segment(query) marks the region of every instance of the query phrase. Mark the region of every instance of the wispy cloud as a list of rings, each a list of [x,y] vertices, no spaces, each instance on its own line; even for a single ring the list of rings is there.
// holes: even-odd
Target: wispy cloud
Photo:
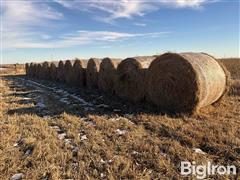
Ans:
[[[157,0],[153,1],[143,0],[135,1],[137,0],[120,0],[116,1],[96,0],[90,0],[87,2],[76,0],[67,1],[63,0],[53,0],[56,2],[60,4],[64,7],[72,9],[77,9],[81,11],[83,10],[86,11],[86,10],[91,12],[97,10],[101,11],[105,13],[105,16],[100,18],[98,17],[94,17],[96,18],[103,21],[107,22],[111,22],[117,19],[122,18],[128,18],[126,19],[132,18],[136,16],[143,16],[149,12],[158,10],[163,7],[174,8],[198,8],[202,7],[202,6],[207,3],[214,2],[217,0]]]
[[[164,32],[144,33],[125,33],[121,32],[103,31],[94,31],[80,30],[75,33],[63,35],[62,37],[54,40],[47,40],[35,42],[30,40],[22,42],[22,41],[9,44],[8,44],[7,48],[63,48],[81,45],[93,43],[97,43],[101,42],[104,43],[108,43],[118,41],[128,40],[129,39],[138,37],[139,38],[146,38],[144,37],[153,38],[160,37],[168,35],[171,32]]]
[[[45,34],[39,30],[44,27],[46,28],[50,25],[50,21],[59,20],[63,18],[63,14],[53,9],[45,3],[40,3],[32,1],[26,1],[3,1],[1,9],[4,9],[1,13],[1,18],[3,22],[3,28],[1,29],[3,36],[3,48],[26,46],[27,47],[37,47],[39,39],[45,39],[50,37],[49,35]]]

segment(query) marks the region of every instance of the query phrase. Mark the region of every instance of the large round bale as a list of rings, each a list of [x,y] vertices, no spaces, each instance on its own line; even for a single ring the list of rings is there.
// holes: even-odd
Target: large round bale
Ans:
[[[41,78],[42,65],[43,64],[39,63],[37,64],[35,65],[37,66],[34,66],[35,77],[37,78]]]
[[[50,79],[54,81],[58,80],[57,79],[57,70],[58,62],[51,62],[50,65],[49,69],[50,73]]]
[[[156,58],[151,64],[148,70],[148,99],[154,104],[158,106],[160,110],[174,112],[181,112],[192,113],[200,108],[211,104],[216,101],[222,96],[224,92],[226,87],[227,79],[226,75],[223,69],[216,60],[212,57],[206,54],[200,53],[183,53],[179,54],[171,53],[166,53]]]
[[[73,67],[73,75],[74,73],[73,80],[73,84],[78,87],[84,87],[86,84],[86,65],[87,65],[86,61],[78,59],[77,58],[74,62]]]
[[[118,65],[117,70],[117,79],[115,84],[115,88],[114,88],[117,95],[122,98],[126,99],[133,102],[139,102],[143,100],[145,96],[145,86],[146,69],[147,69],[154,58],[153,56],[141,56],[143,57],[138,57],[128,58],[124,60]]]
[[[65,63],[64,68],[64,72],[65,82],[69,85],[73,85],[74,83],[73,84],[74,79],[73,66],[71,61],[69,60],[68,59]]]
[[[65,80],[64,73],[64,65],[63,61],[59,61],[57,71],[57,81],[62,82],[66,81]]]
[[[34,73],[33,71],[34,67],[34,63],[30,63],[29,70],[29,77],[33,77]]]
[[[38,64],[36,63],[33,64],[32,73],[32,77],[38,78],[39,77],[38,74],[39,76],[38,71]]]
[[[29,76],[29,70],[30,66],[29,63],[26,63],[25,66],[26,76]]]
[[[95,58],[91,58],[88,62],[87,64],[86,75],[86,81],[87,87],[91,89],[98,88],[98,79],[100,64],[100,60]]]
[[[45,61],[46,62],[42,63],[40,73],[40,77],[41,79],[45,79],[50,80],[50,63]]]
[[[105,58],[101,61],[100,65],[99,76],[98,85],[100,90],[101,89],[102,91],[114,93],[114,87],[116,80],[117,74],[116,70],[118,65],[121,61],[120,59],[115,59]]]

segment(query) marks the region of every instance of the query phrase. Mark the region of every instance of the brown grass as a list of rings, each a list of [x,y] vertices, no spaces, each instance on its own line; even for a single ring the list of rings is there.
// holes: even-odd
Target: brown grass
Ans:
[[[154,104],[158,106],[161,110],[165,110],[175,112],[194,112],[194,111],[211,104],[216,101],[222,96],[225,91],[226,85],[226,74],[222,68],[215,59],[210,56],[206,54],[200,53],[185,53],[177,54],[171,53],[167,53],[160,56],[153,61],[149,68],[148,75],[148,99]]]
[[[231,78],[235,79],[239,79],[240,77],[240,58],[226,58],[224,59],[219,59],[219,61],[223,63],[230,72],[231,74]]]
[[[133,102],[139,102],[144,99],[146,87],[145,77],[146,75],[146,70],[151,62],[155,57],[151,56],[148,56],[144,57],[140,57],[128,58],[124,60],[118,65],[117,70],[117,79],[115,85],[115,91],[118,96]]]
[[[124,115],[114,114],[83,113],[85,118],[71,113],[74,108],[70,106],[60,104],[48,91],[43,90],[34,95],[32,87],[24,86],[26,88],[16,87],[15,83],[22,84],[16,78],[3,78],[1,82],[0,91],[2,95],[0,114],[0,131],[1,135],[0,144],[0,179],[10,179],[13,174],[20,173],[24,173],[24,179],[102,179],[182,179],[179,168],[181,161],[194,161],[198,164],[205,164],[209,161],[215,164],[234,164],[239,167],[240,161],[239,151],[240,143],[239,119],[240,113],[240,96],[228,95],[223,103],[218,106],[211,106],[207,109],[203,108],[197,116],[172,117],[167,115],[158,115],[142,113]],[[38,116],[35,112],[36,106],[32,103],[22,103],[25,97],[24,93],[28,95],[32,93],[33,97],[38,95],[44,102],[51,113],[57,115],[51,115],[47,117]],[[58,133],[52,126],[58,126],[62,132],[66,132],[66,138],[70,139],[71,143],[67,143],[63,140],[58,139]],[[237,176],[212,176],[211,179],[237,179]],[[192,148],[199,148],[203,150],[205,154],[196,153]],[[126,130],[126,133],[122,135],[117,134],[117,129]],[[64,113],[56,114],[60,108],[69,113]],[[80,140],[86,134],[87,140]],[[195,176],[190,176],[189,179],[195,179]],[[13,145],[19,141],[18,147]],[[15,113],[9,113],[10,110]],[[30,153],[26,154],[29,149]]]
[[[114,88],[117,78],[117,71],[116,71],[118,64],[122,61],[119,59],[115,59],[105,58],[101,61],[99,73],[99,78],[98,83],[99,89],[103,90],[103,91],[112,93],[114,92]]]
[[[98,88],[98,77],[99,75],[100,61],[101,63],[100,59],[93,58],[89,59],[89,60],[87,64],[86,75],[86,83],[88,88],[90,89],[94,89]]]

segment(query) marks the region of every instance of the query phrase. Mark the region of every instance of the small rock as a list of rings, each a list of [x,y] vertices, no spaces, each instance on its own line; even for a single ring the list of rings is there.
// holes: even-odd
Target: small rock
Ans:
[[[199,148],[193,148],[194,152],[196,153],[203,154],[207,154],[204,152]]]
[[[103,178],[107,176],[103,173],[100,174],[101,178]]]
[[[117,129],[116,131],[118,135],[123,135],[128,131],[124,130]]]
[[[14,175],[11,177],[11,180],[21,180],[23,178],[24,174],[22,173],[18,173]]]
[[[61,140],[65,139],[66,135],[66,133],[62,133],[58,135],[58,138]]]
[[[85,135],[81,136],[81,140],[80,138],[81,141],[87,140],[87,136]]]

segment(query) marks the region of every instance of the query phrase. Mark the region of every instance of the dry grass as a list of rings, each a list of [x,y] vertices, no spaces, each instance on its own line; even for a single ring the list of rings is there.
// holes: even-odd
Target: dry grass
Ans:
[[[202,109],[199,115],[173,117],[169,115],[160,115],[152,113],[145,113],[139,110],[136,114],[126,111],[116,113],[97,109],[90,111],[85,110],[79,105],[67,105],[60,103],[56,96],[45,89],[37,89],[24,83],[15,77],[2,77],[0,89],[1,94],[0,125],[0,179],[8,179],[16,173],[24,173],[24,179],[136,179],[181,179],[179,168],[181,160],[194,161],[198,164],[210,161],[216,164],[234,164],[239,167],[240,161],[240,102],[239,89],[235,88],[235,93],[229,93],[222,102]],[[36,104],[41,99],[47,107],[40,110]],[[214,176],[214,179],[236,179],[238,177]],[[193,148],[200,148],[207,154],[201,154],[194,152]],[[62,133],[66,133],[65,140],[61,140],[57,137]],[[119,109],[127,105],[121,104]],[[93,95],[88,93],[86,97]],[[120,136],[119,131],[124,133]],[[18,146],[13,146],[18,142]]]

